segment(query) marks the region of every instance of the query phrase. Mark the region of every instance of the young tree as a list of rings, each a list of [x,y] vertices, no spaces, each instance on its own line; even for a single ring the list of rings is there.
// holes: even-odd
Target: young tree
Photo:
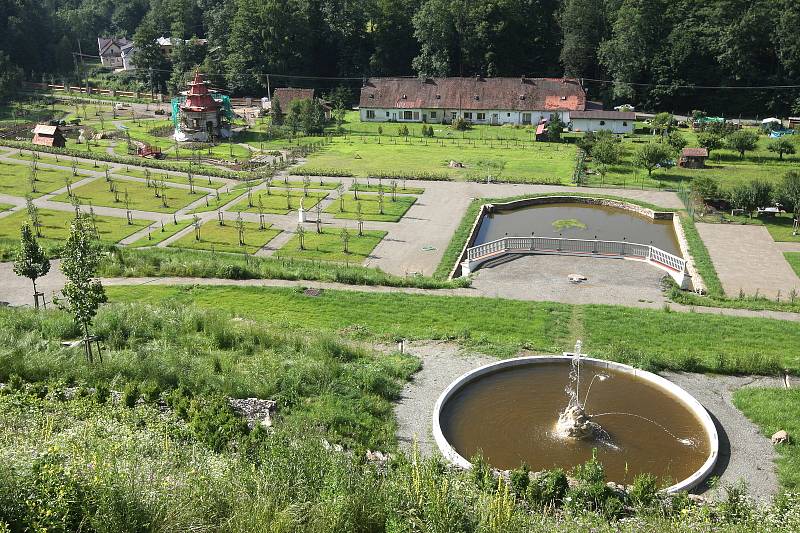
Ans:
[[[709,155],[711,154],[712,150],[716,150],[724,147],[724,141],[723,137],[716,133],[710,132],[703,132],[698,135],[698,142],[699,146],[707,150]]]
[[[547,129],[547,133],[548,141],[553,142],[560,142],[562,134],[566,126],[565,124],[558,115],[554,115],[548,125]]]
[[[321,234],[321,219],[322,205],[321,201],[318,201],[315,206],[315,210],[316,218],[315,222],[316,224],[316,230],[318,234]]]
[[[271,123],[275,126],[282,126],[284,123],[284,116],[281,104],[278,98],[273,98],[271,108],[272,119]]]
[[[39,304],[39,294],[36,285],[36,280],[49,272],[50,268],[50,263],[46,255],[38,243],[29,225],[26,223],[20,227],[20,247],[16,254],[13,270],[16,275],[31,279],[33,285],[35,306],[38,310]]]
[[[305,244],[304,240],[305,236],[305,229],[303,225],[298,223],[296,230],[296,234],[298,235],[298,239],[299,245],[300,250],[305,250]]]
[[[243,220],[241,216],[241,212],[239,212],[236,219],[235,223],[238,235],[239,246],[245,246],[245,225]]]
[[[41,230],[41,222],[40,224],[38,209],[34,203],[30,195],[26,195],[26,210],[32,225],[35,231],[36,237],[42,237]]]
[[[350,233],[348,229],[346,228],[342,228],[340,235],[343,245],[343,250],[345,254],[349,254],[349,248],[348,248],[350,237]]]
[[[594,144],[591,151],[592,159],[599,164],[599,169],[603,183],[609,166],[619,162],[621,154],[621,149],[620,144],[617,140],[610,138],[603,138]]]
[[[781,137],[770,141],[767,147],[768,151],[775,153],[778,153],[780,159],[782,160],[785,153],[786,154],[791,155],[796,153],[795,145],[792,141],[785,137]]]
[[[97,268],[101,260],[101,254],[97,234],[86,216],[79,216],[72,222],[69,235],[65,244],[61,264],[61,269],[67,279],[62,293],[67,301],[59,300],[58,305],[72,314],[76,322],[83,331],[87,360],[92,364],[93,358],[89,329],[100,305],[108,300],[102,285],[99,280],[95,279]]]
[[[640,147],[635,153],[633,162],[637,167],[644,168],[648,173],[648,177],[652,176],[652,171],[660,165],[672,155],[671,150],[661,143],[651,142]]]
[[[688,143],[684,136],[678,131],[671,131],[667,137],[667,143],[676,153],[680,153],[687,145]]]
[[[655,115],[651,121],[651,125],[653,132],[663,136],[669,133],[672,127],[674,120],[671,114],[666,112],[662,112]]]
[[[744,159],[745,152],[755,150],[757,146],[758,136],[754,131],[743,129],[741,129],[729,135],[726,140],[727,146],[740,153],[740,159]]]
[[[357,210],[358,232],[358,236],[363,236],[363,224],[364,220],[361,202],[358,202],[356,206]]]

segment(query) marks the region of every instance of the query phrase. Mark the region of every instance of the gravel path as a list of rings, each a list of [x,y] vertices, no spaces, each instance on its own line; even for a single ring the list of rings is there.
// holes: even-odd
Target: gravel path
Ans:
[[[666,372],[663,376],[679,385],[701,402],[715,420],[720,438],[720,456],[713,476],[719,477],[721,486],[741,480],[746,480],[752,498],[765,502],[779,490],[774,462],[777,455],[769,439],[761,434],[757,426],[748,420],[732,403],[733,393],[739,388],[752,386],[771,387],[783,387],[781,378],[757,376],[723,376]],[[422,359],[422,368],[404,388],[394,409],[398,424],[397,437],[402,449],[410,451],[415,442],[422,456],[429,456],[438,452],[431,433],[433,407],[442,391],[459,376],[479,366],[495,361],[492,357],[468,353],[451,343],[408,343],[407,352]],[[710,497],[724,496],[724,492],[713,491],[705,484],[693,491]]]

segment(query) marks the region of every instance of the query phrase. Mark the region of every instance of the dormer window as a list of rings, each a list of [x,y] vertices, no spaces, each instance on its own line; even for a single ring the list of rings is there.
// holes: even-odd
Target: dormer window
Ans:
[[[474,95],[474,99],[475,101],[479,101],[480,99],[479,95]]]
[[[435,97],[438,101],[439,100],[441,99],[441,95],[440,94],[436,94]]]
[[[369,98],[372,99],[374,99],[375,94],[374,96],[374,94],[369,94]]]
[[[566,101],[567,99],[567,97],[566,96],[562,96],[559,98],[563,101]]]
[[[520,94],[522,95],[519,95],[519,100],[525,100],[525,98],[526,98],[524,94]]]
[[[402,97],[403,100],[406,100],[407,99],[407,95],[405,94],[403,94]]]

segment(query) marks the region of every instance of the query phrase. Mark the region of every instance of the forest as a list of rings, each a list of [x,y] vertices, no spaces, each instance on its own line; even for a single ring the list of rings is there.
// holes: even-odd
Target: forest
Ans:
[[[130,81],[149,89],[175,92],[196,67],[211,77],[215,85],[237,95],[264,95],[267,86],[311,86],[326,90],[341,85],[357,89],[366,76],[563,76],[581,77],[591,97],[609,103],[629,102],[644,108],[686,113],[695,108],[732,117],[800,114],[800,89],[791,86],[800,80],[800,2],[793,0],[213,0],[5,0],[0,3],[0,95],[24,80],[79,81],[86,56],[97,55],[97,36],[124,36],[137,41],[137,73]],[[177,45],[168,58],[163,56],[153,41],[160,36],[208,39],[207,46]]]

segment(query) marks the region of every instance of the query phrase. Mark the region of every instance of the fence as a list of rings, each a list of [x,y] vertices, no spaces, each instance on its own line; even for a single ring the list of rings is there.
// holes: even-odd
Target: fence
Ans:
[[[467,249],[466,259],[462,264],[462,276],[468,275],[484,262],[510,254],[551,254],[584,255],[600,257],[615,257],[630,258],[645,261],[665,270],[683,287],[688,277],[686,273],[687,261],[654,246],[623,241],[588,240],[544,237],[506,237],[478,245]]]

